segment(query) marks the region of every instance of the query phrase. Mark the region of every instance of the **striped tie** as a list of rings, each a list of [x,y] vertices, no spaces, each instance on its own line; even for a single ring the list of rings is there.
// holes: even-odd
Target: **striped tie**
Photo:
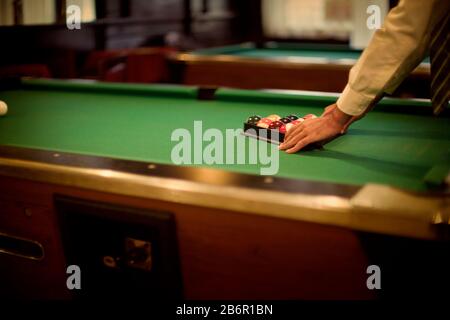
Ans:
[[[449,36],[450,28],[449,23],[450,14],[447,14],[443,19],[441,23],[438,23],[432,33],[432,38],[430,48],[431,70],[431,97],[433,109],[433,113],[437,115],[447,108],[450,96],[449,80],[450,68],[449,54],[450,46]]]

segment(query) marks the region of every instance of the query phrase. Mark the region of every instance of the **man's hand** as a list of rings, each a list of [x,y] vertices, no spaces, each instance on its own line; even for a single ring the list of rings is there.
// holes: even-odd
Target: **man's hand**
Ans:
[[[339,135],[344,133],[350,124],[358,119],[353,120],[353,117],[344,113],[338,108],[336,103],[325,108],[324,113],[318,118],[305,120],[301,123],[294,126],[286,133],[284,141],[279,147],[280,150],[286,150],[287,153],[294,153],[300,150],[309,144],[322,141],[330,141]]]
[[[344,115],[350,117],[350,119],[344,124],[342,129],[340,133],[343,134],[345,134],[352,123],[357,121],[364,117],[368,111],[369,111],[372,109],[371,107],[367,109],[367,111],[362,114],[358,116],[349,116],[346,114],[342,112]],[[322,117],[327,114],[329,114],[335,110],[336,109],[340,110],[338,109],[336,104],[332,104],[332,105],[326,107],[323,112]]]

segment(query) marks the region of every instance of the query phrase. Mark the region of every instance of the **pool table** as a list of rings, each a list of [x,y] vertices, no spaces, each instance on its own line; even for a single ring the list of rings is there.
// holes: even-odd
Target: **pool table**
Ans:
[[[244,88],[245,89],[260,89],[267,88],[322,91],[327,92],[341,92],[346,85],[350,68],[354,65],[362,51],[352,49],[345,45],[297,43],[263,42],[265,43],[246,43],[221,47],[208,48],[186,53],[174,54],[170,59],[172,67],[172,78],[177,82],[192,85]],[[395,96],[429,98],[429,59],[425,59],[395,92]]]
[[[170,138],[175,129],[184,128],[193,133],[194,121],[203,120],[203,129],[214,128],[223,133],[227,129],[240,129],[248,115],[320,113],[323,107],[335,101],[336,96],[315,94],[286,94],[273,92],[229,89],[210,90],[196,87],[22,79],[1,83],[0,99],[8,103],[9,111],[0,121],[0,296],[68,299],[110,292],[128,297],[137,290],[146,296],[195,299],[368,299],[406,295],[428,295],[446,284],[448,264],[442,252],[448,252],[449,214],[450,116],[433,117],[429,102],[416,100],[384,99],[367,117],[353,125],[347,134],[322,147],[290,155],[277,151],[276,147],[261,141],[259,148],[271,146],[278,162],[278,171],[273,175],[260,175],[263,164],[174,164],[172,154],[176,142]],[[66,288],[66,267],[73,264],[79,265],[86,280],[78,294]],[[369,290],[366,285],[368,265],[379,265],[383,273],[383,291]],[[115,287],[103,287],[113,280]],[[255,140],[241,136],[246,143]]]

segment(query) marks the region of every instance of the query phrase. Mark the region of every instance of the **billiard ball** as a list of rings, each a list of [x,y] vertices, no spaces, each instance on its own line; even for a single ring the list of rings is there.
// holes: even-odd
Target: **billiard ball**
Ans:
[[[293,124],[291,123],[289,123],[285,125],[285,128],[286,132],[290,130],[293,126]]]
[[[267,118],[262,118],[264,119],[259,120],[257,124],[258,127],[264,128],[268,128],[269,126],[272,122],[272,120]]]
[[[286,124],[292,121],[292,120],[287,117],[283,117],[285,118],[281,118],[280,121],[284,123],[285,124]]]
[[[0,100],[0,116],[3,116],[7,114],[8,109],[7,104],[3,101]]]
[[[312,119],[317,118],[317,116],[313,114],[308,114],[304,116],[303,115],[303,119],[307,120],[308,119]]]
[[[287,124],[285,124],[279,127],[278,129],[280,133],[285,134],[287,130],[287,125],[289,125],[289,123]]]
[[[271,129],[277,129],[283,125],[284,125],[284,123],[280,121],[274,121],[271,123],[270,124],[268,128]]]
[[[276,114],[273,114],[266,117],[267,118],[268,118],[273,121],[277,121],[281,119],[281,118],[280,116]]]
[[[289,118],[291,121],[296,120],[299,118],[297,115],[293,114],[290,115],[285,118]]]
[[[247,123],[254,125],[256,125],[261,119],[261,117],[257,115],[252,115],[254,116],[250,116],[247,120]]]

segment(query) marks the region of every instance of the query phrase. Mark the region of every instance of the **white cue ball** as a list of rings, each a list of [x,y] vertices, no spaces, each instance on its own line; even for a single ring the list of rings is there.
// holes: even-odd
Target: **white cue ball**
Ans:
[[[0,116],[3,116],[7,114],[8,109],[7,104],[3,101],[0,100]]]

